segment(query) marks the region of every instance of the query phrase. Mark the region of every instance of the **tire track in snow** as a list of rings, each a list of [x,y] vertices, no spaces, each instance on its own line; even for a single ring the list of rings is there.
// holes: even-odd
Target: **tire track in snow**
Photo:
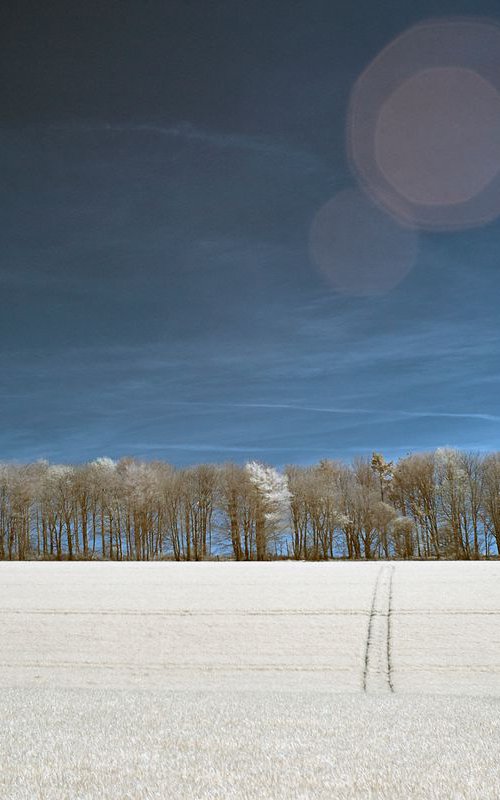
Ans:
[[[310,616],[366,616],[370,613],[365,609],[281,609],[227,610],[223,609],[207,610],[177,609],[156,611],[110,610],[40,609],[28,608],[26,609],[0,609],[0,615],[21,615],[28,616],[32,615],[55,616],[86,616],[143,617],[225,617],[248,617],[297,616],[301,617]]]
[[[363,676],[363,692],[378,693],[394,692],[392,676],[392,590],[394,565],[383,564],[378,571],[373,593],[365,649]]]
[[[394,565],[390,565],[389,587],[388,596],[387,625],[387,673],[389,689],[393,694],[394,688],[392,677],[392,610],[393,588]]]
[[[277,609],[235,610],[217,609],[213,610],[169,609],[156,611],[142,610],[110,610],[104,609],[86,610],[70,609],[0,608],[0,615],[15,615],[72,616],[163,617],[188,616],[192,617],[231,616],[259,616],[263,617],[276,616],[370,616],[370,611],[366,609]],[[457,610],[444,608],[422,609],[410,609],[398,608],[397,616],[423,617],[436,616],[480,617],[491,616],[500,616],[500,610]]]
[[[52,661],[0,662],[0,668],[31,669],[52,669],[56,668],[73,669],[107,669],[111,670],[121,667],[134,670],[141,670],[154,669],[164,671],[169,670],[176,671],[187,670],[199,672],[207,672],[211,671],[220,672],[228,671],[247,672],[302,672],[306,673],[325,672],[350,672],[352,667],[327,664],[310,665],[269,663],[263,664],[234,663],[230,662],[193,662],[189,663],[179,662],[137,662],[109,661],[79,661]]]

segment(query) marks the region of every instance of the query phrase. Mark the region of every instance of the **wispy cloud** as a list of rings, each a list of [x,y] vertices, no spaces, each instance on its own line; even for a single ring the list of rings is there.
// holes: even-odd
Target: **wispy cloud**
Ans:
[[[168,443],[164,444],[158,443],[144,443],[140,442],[131,444],[128,447],[134,450],[153,451],[165,451],[170,450],[175,451],[213,453],[260,453],[264,452],[268,453],[287,452],[314,452],[323,453],[325,448],[316,448],[296,446],[296,447],[281,446],[270,447],[262,446],[244,445],[240,446],[211,444],[201,443],[180,443],[174,444]]]
[[[250,135],[238,132],[227,132],[205,129],[185,121],[174,124],[162,125],[150,123],[91,123],[77,122],[70,124],[55,123],[48,126],[48,130],[70,133],[135,134],[152,135],[173,140],[196,142],[216,148],[251,152],[278,159],[283,162],[311,172],[322,168],[322,162],[316,155],[300,149],[284,141],[277,141],[269,136],[261,135]]]

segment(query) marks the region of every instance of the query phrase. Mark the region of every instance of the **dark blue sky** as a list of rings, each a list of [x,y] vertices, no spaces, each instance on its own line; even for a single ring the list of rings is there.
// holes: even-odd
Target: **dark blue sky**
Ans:
[[[308,244],[310,226],[318,209],[337,191],[355,186],[346,158],[345,121],[352,84],[378,51],[404,29],[431,15],[496,14],[498,2],[280,2],[179,2],[7,3],[1,28],[1,252],[1,459],[82,461],[102,455],[164,458],[175,463],[256,458],[272,463],[311,462],[323,457],[348,458],[377,449],[390,456],[446,445],[482,450],[499,448],[500,221],[458,233],[420,232],[416,266],[396,288],[386,294],[361,297],[338,294],[311,260]]]

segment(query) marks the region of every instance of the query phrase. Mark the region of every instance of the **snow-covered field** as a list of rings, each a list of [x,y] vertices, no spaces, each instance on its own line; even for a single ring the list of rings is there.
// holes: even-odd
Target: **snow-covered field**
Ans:
[[[0,797],[4,800],[187,798],[455,798],[499,798],[500,775],[500,563],[215,563],[63,563],[0,563]]]

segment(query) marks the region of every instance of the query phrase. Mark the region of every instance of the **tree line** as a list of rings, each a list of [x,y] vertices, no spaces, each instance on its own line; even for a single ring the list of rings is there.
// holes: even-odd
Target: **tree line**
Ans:
[[[313,466],[290,465],[281,471],[260,463],[214,465],[208,463],[180,469],[162,461],[146,462],[127,458],[116,462],[104,457],[83,465],[56,465],[43,461],[24,465],[0,464],[0,559],[200,560],[217,557],[260,561],[273,558],[324,560],[335,558],[362,559],[472,559],[498,557],[500,550],[500,453],[482,454],[440,448],[434,452],[410,454],[393,464],[377,452],[370,458],[357,458],[351,465],[326,459]]]

